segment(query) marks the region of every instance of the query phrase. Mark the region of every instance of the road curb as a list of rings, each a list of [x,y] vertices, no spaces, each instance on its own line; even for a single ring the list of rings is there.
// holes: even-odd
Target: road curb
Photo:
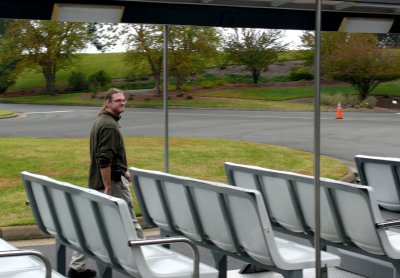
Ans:
[[[0,119],[6,119],[15,118],[21,116],[17,113],[12,113],[14,114],[0,116]]]

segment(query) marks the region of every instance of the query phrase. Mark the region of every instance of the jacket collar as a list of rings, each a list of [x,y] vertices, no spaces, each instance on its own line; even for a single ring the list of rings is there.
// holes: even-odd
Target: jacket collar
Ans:
[[[104,111],[103,114],[111,116],[117,123],[121,118],[121,116],[118,116],[118,117],[111,113],[112,112]]]

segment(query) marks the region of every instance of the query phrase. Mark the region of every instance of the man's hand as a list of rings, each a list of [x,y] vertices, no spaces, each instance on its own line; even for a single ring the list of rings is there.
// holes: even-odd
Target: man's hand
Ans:
[[[129,171],[126,171],[124,175],[125,178],[130,182],[131,182],[131,178],[130,173]]]
[[[106,186],[104,190],[104,193],[108,195],[111,195],[112,193],[112,189],[111,188],[113,187],[109,186]]]

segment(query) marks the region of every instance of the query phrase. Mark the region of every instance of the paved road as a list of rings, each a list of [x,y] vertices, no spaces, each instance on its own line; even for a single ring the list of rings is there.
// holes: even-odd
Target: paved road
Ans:
[[[233,139],[237,140],[275,144],[306,151],[313,151],[313,113],[309,112],[240,111],[230,110],[217,110],[171,109],[169,114],[170,120],[170,136],[196,137]],[[400,114],[394,113],[344,113],[344,120],[335,120],[335,113],[322,113],[321,120],[321,153],[351,162],[354,155],[359,154],[400,157]],[[0,109],[8,109],[24,114],[18,119],[0,120],[0,137],[27,136],[57,138],[62,137],[87,137],[98,108],[90,107],[77,107],[0,104]],[[123,135],[142,136],[163,136],[163,111],[159,109],[133,109],[129,108],[124,114],[121,122]]]

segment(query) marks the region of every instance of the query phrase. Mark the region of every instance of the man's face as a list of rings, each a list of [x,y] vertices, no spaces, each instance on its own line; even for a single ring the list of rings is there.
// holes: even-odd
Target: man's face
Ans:
[[[109,111],[115,115],[118,116],[125,111],[125,104],[126,102],[125,97],[123,93],[118,93],[113,95],[111,100],[109,100],[107,106]]]

